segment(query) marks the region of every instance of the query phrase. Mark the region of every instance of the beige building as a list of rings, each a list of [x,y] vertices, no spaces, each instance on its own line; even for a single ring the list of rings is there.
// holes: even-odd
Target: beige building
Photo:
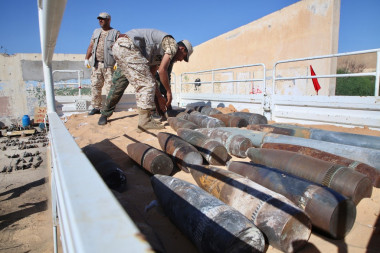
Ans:
[[[177,63],[173,70],[178,78],[181,73],[258,63],[264,63],[267,69],[267,84],[271,87],[273,65],[276,61],[322,55],[334,54],[338,52],[338,45],[340,10],[340,0],[303,0],[257,20],[205,42],[195,47],[189,63]],[[278,75],[284,76],[301,75],[310,75],[310,64],[318,75],[336,73],[336,60],[320,60],[311,62],[304,62],[293,64],[285,64],[278,66]],[[308,84],[305,80],[285,82],[276,84],[276,93],[298,95],[310,95],[315,94],[312,84]],[[319,80],[322,87],[318,95],[335,95],[335,79]],[[184,81],[194,81],[197,76],[186,76]],[[256,73],[257,78],[263,73]],[[234,74],[239,77],[239,72]]]

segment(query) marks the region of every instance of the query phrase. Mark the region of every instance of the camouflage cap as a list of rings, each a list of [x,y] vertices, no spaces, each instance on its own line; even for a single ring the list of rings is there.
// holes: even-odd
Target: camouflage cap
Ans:
[[[106,13],[107,12],[103,12],[99,14],[97,18],[97,19],[101,18],[106,19],[110,19],[111,18],[110,14]]]

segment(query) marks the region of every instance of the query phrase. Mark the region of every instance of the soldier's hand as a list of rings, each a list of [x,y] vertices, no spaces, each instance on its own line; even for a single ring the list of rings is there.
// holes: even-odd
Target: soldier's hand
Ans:
[[[166,106],[168,109],[171,105],[172,99],[172,95],[171,90],[168,90],[166,94],[167,98]]]
[[[160,95],[155,97],[157,97],[158,108],[163,112],[162,113],[166,112],[167,110],[166,103],[167,103],[165,98]],[[157,105],[156,106],[157,108]]]
[[[91,67],[89,63],[89,60],[87,59],[85,59],[84,66],[88,68],[90,68]]]

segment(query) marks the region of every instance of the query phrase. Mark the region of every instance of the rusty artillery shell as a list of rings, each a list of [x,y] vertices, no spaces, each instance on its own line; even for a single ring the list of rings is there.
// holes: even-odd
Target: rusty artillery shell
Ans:
[[[320,229],[334,239],[340,239],[347,235],[353,226],[356,216],[356,207],[353,201],[334,191],[311,182],[280,171],[263,167],[258,167],[251,163],[243,162],[228,162],[228,170],[244,176],[257,183],[286,197],[295,203],[299,208],[303,209],[310,218],[312,225]]]
[[[173,177],[160,175],[156,175],[151,178],[151,182],[156,195],[165,213],[180,230],[191,239],[200,252],[264,252],[265,248],[265,240],[263,235],[255,225],[243,215],[239,212],[208,193],[204,191],[197,186],[185,181]]]
[[[230,115],[226,114],[213,114],[209,116],[216,118],[220,120],[228,127],[239,127],[237,128],[245,127],[248,125],[248,121],[247,120],[243,118]]]
[[[192,145],[198,150],[209,164],[216,165],[225,165],[229,157],[228,153],[225,147],[219,142],[214,140],[199,132],[189,129],[180,128],[177,132],[178,136]]]
[[[247,149],[253,146],[252,142],[247,138],[241,135],[237,134],[231,134],[230,132],[224,131],[218,128],[202,128],[195,130],[223,144],[224,146],[227,150],[229,154],[239,157],[245,158]]]
[[[213,117],[208,116],[203,114],[199,112],[191,112],[189,115],[188,120],[196,124],[201,127],[208,128],[225,127],[225,124],[220,120]]]
[[[247,155],[254,163],[264,165],[273,168],[281,170],[319,184],[321,184],[332,189],[349,198],[357,205],[363,197],[370,197],[372,193],[372,187],[371,180],[365,175],[346,167],[293,152],[281,150],[267,149],[258,149],[248,148]]]
[[[176,131],[180,128],[194,129],[199,128],[199,126],[192,122],[185,119],[174,117],[169,117],[168,120],[169,125]]]
[[[254,223],[264,234],[267,238],[271,246],[286,252],[293,252],[303,247],[307,242],[310,236],[311,230],[311,223],[304,211],[294,205],[289,199],[262,186],[242,176],[227,170],[214,167],[196,166],[192,166],[190,170],[193,177],[199,186],[216,197],[239,211]]]
[[[252,124],[247,126],[247,129],[252,130],[264,132],[269,133],[281,134],[282,135],[297,136],[295,135],[295,131],[294,129],[290,129],[274,126],[266,124]]]
[[[176,165],[182,170],[189,173],[188,166],[192,164],[201,165],[203,162],[203,158],[196,148],[190,144],[179,137],[169,133],[161,132],[157,134],[158,141],[161,147],[164,152],[172,156]]]
[[[149,145],[142,143],[132,143],[127,146],[127,152],[130,157],[138,164],[151,173],[154,174],[171,175],[173,168],[173,163],[171,159],[168,155],[161,151]]]
[[[231,112],[233,113],[229,113],[229,115],[240,117],[246,119],[248,122],[248,124],[267,124],[268,122],[266,117],[262,115],[254,113],[244,112]]]
[[[126,187],[126,177],[124,173],[108,154],[92,145],[88,145],[82,149],[85,154],[94,167],[108,187],[119,192],[123,192]]]
[[[371,180],[374,187],[380,188],[380,171],[373,167],[366,164],[343,157],[326,152],[316,149],[308,147],[297,145],[277,143],[264,143],[261,148],[275,149],[291,151],[295,152],[329,162],[342,165],[353,169],[369,177]]]
[[[213,108],[209,106],[204,106],[200,111],[202,114],[209,115],[209,116],[215,114],[222,114],[222,112],[217,109]]]

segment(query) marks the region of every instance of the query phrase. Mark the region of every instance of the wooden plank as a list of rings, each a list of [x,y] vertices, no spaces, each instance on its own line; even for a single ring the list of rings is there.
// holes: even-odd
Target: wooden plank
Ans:
[[[36,130],[34,129],[30,129],[28,130],[23,130],[8,132],[4,135],[7,136],[15,136],[22,135],[24,133],[25,135],[29,135],[34,134]]]

